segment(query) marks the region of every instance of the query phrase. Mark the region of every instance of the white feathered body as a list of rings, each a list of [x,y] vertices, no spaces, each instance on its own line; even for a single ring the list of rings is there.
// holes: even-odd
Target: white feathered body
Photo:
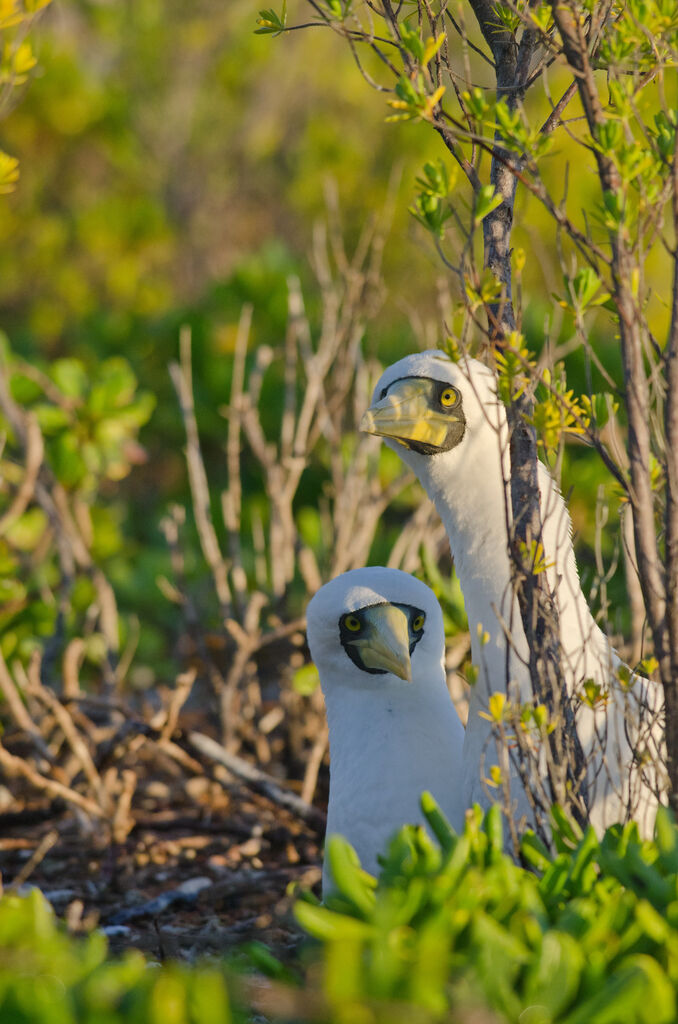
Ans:
[[[471,692],[464,750],[464,792],[466,801],[487,806],[491,799],[484,781],[492,764],[498,763],[491,725],[482,715],[493,692],[507,692],[507,680],[523,701],[532,699],[527,646],[518,603],[512,592],[507,534],[512,520],[509,486],[510,460],[505,409],[497,397],[494,373],[474,359],[455,366],[440,353],[423,353],[395,363],[382,377],[375,392],[404,375],[432,374],[432,356],[436,373],[462,390],[467,426],[462,442],[450,451],[426,457],[389,442],[415,471],[445,524],[464,599],[470,630],[473,661],[480,674]],[[615,679],[620,660],[593,619],[580,585],[572,541],[570,516],[549,470],[540,462],[538,469],[545,558],[549,582],[558,611],[564,673],[569,694],[579,693],[585,680],[594,679],[607,694],[607,703],[594,710],[582,704],[577,709],[577,729],[587,762],[591,821],[598,833],[613,823],[635,817],[645,834],[652,834],[662,757],[661,690],[656,684],[635,676],[629,693]],[[526,794],[515,774],[511,784],[516,819],[533,820]],[[635,769],[632,745],[648,749],[649,763]],[[480,634],[490,635],[484,644]]]
[[[428,680],[425,693],[414,684],[399,680],[384,683],[382,691],[352,692],[350,702],[326,691],[326,704],[330,742],[330,800],[328,810],[327,834],[343,834],[355,848],[365,869],[372,873],[378,872],[377,853],[385,851],[389,839],[406,823],[425,823],[418,803],[423,790],[430,790],[457,831],[463,827],[464,809],[461,782],[464,729],[450,699],[441,669],[438,680]]]
[[[372,567],[350,571],[322,586],[307,607],[307,633],[311,654],[319,672],[328,719],[330,752],[330,780],[327,835],[341,834],[355,847],[363,867],[372,874],[378,872],[377,854],[384,852],[389,840],[404,824],[424,822],[419,803],[422,790],[431,791],[456,831],[463,829],[465,806],[462,789],[464,729],[447,689],[444,662],[444,633],[442,612],[433,592],[425,584],[400,570]],[[411,605],[426,614],[423,633],[411,652],[411,680],[402,679],[389,672],[369,674],[353,664],[339,640],[339,615],[386,602]],[[333,887],[327,858],[323,869],[323,893]]]

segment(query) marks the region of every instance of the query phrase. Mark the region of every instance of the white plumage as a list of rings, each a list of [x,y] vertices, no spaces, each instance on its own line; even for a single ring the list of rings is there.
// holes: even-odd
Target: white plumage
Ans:
[[[406,357],[388,368],[377,383],[372,406],[363,419],[362,429],[385,436],[386,441],[416,473],[444,522],[465,602],[470,629],[473,661],[480,673],[471,693],[464,751],[464,793],[466,802],[487,805],[490,799],[482,778],[497,759],[490,723],[480,715],[494,691],[506,692],[508,680],[524,702],[532,699],[526,645],[518,604],[511,588],[507,533],[512,518],[509,489],[510,463],[505,408],[497,396],[494,372],[473,359],[456,365],[443,352],[431,351]],[[635,676],[629,693],[615,679],[620,660],[593,619],[581,589],[572,545],[570,516],[548,469],[539,463],[538,473],[545,554],[549,583],[557,605],[564,667],[569,694],[578,693],[588,678],[602,685],[608,697],[606,705],[593,710],[581,704],[577,710],[577,729],[587,762],[591,822],[599,833],[610,824],[634,817],[645,834],[651,834],[657,804],[662,740],[660,686]],[[514,772],[511,782],[515,820],[533,820],[525,792]],[[633,748],[640,749],[645,764],[634,765]],[[486,630],[490,640],[483,645],[478,636]],[[511,641],[507,641],[505,627],[510,629]]]
[[[349,571],[320,588],[307,608],[307,635],[312,657],[317,667],[326,704],[330,746],[330,782],[327,835],[342,834],[354,846],[366,871],[374,873],[378,869],[377,854],[384,851],[389,838],[404,824],[423,822],[418,800],[423,789],[430,790],[455,829],[463,828],[464,812],[461,783],[464,730],[447,690],[444,666],[444,636],[442,614],[434,594],[426,585],[400,570],[373,567]],[[326,860],[323,876],[324,893],[332,885]]]

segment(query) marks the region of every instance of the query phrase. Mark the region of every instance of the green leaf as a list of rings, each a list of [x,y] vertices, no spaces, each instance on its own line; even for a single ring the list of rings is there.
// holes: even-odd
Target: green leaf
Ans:
[[[11,156],[0,149],[0,194],[8,194],[13,192],[20,177],[19,162],[17,158]]]
[[[295,691],[303,696],[310,696],[317,688],[320,682],[318,671],[316,667],[312,662],[301,667],[294,672],[292,679],[292,684]]]
[[[345,941],[367,941],[372,937],[373,931],[372,925],[348,915],[339,913],[324,906],[316,906],[301,900],[294,904],[294,915],[299,924],[311,935],[325,942]]]
[[[421,809],[435,837],[439,842],[444,854],[452,852],[458,841],[457,835],[430,792],[424,791],[421,795]]]
[[[495,192],[494,185],[490,184],[482,187],[475,195],[474,216],[474,224],[479,225],[487,215],[500,206],[503,200],[500,194]]]
[[[57,434],[71,424],[71,417],[67,411],[61,407],[46,403],[39,403],[34,406],[33,411],[44,435],[52,435]]]
[[[279,35],[285,30],[287,18],[287,0],[283,0],[282,10],[280,15],[273,9],[264,9],[259,11],[259,16],[256,23],[260,25],[260,28],[254,30],[254,34],[271,34],[275,36]]]
[[[627,958],[611,976],[604,980],[596,992],[587,999],[579,1001],[576,1009],[561,1020],[563,1024],[629,1024],[672,1024],[675,1020],[675,997],[673,988],[661,967],[649,956],[638,955]]]
[[[546,1020],[550,1021],[558,1017],[572,1002],[577,992],[585,962],[585,958],[580,944],[573,936],[557,931],[552,931],[545,934],[539,952],[527,970],[524,993],[525,1002],[538,1005],[547,1011]]]
[[[33,507],[24,512],[6,531],[5,535],[10,544],[18,550],[26,552],[33,551],[43,537],[48,524],[47,516],[41,507]]]
[[[374,888],[376,883],[373,877],[363,870],[358,857],[354,850],[343,836],[335,834],[326,838],[325,855],[328,859],[332,877],[338,891],[364,916],[368,916],[373,909],[375,903]]]
[[[503,851],[503,817],[501,807],[497,804],[493,804],[486,812],[482,827],[488,837],[488,853],[490,862],[495,861],[499,858]]]
[[[610,292],[603,292],[595,298],[602,287],[602,282],[594,270],[589,266],[578,269],[572,282],[572,288],[577,308],[583,310],[592,304],[600,305],[609,300]]]
[[[542,873],[546,871],[551,865],[552,861],[548,849],[533,831],[529,830],[523,834],[520,846],[521,857],[531,868]]]
[[[655,837],[659,853],[659,861],[667,872],[678,873],[678,830],[673,813],[666,807],[661,804],[658,808],[655,823]]]
[[[560,805],[554,804],[549,811],[553,826],[554,839],[559,849],[572,849],[582,839],[583,835],[582,831],[578,824],[566,813]]]
[[[79,399],[84,396],[88,385],[88,377],[84,365],[80,360],[72,358],[64,358],[54,362],[50,369],[50,376],[62,393],[68,398]]]

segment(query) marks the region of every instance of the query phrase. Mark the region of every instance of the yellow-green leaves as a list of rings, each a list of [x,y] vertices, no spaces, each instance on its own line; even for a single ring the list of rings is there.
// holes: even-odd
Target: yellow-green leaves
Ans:
[[[547,561],[543,544],[539,541],[533,539],[529,545],[522,541],[519,544],[519,548],[522,564],[528,568],[533,575],[537,575],[542,573],[548,568],[552,567],[555,563]]]
[[[483,711],[479,712],[480,717],[492,722],[499,723],[505,720],[510,711],[510,705],[505,694],[501,692],[492,693],[488,700],[488,712]]]
[[[310,696],[317,688],[320,682],[317,668],[312,662],[296,670],[292,678],[292,684],[295,691],[303,696]]]
[[[26,33],[32,19],[40,10],[49,4],[50,0],[4,0],[0,0],[0,83],[3,88],[3,97],[2,110],[13,89],[25,83],[31,70],[35,67],[37,61]],[[7,194],[13,191],[19,178],[19,160],[0,150],[0,195]]]
[[[538,435],[538,443],[548,451],[552,451],[558,448],[563,433],[583,434],[590,421],[589,411],[574,395],[574,391],[570,390],[550,391],[545,398],[535,403],[532,421]]]
[[[438,238],[443,238],[445,222],[452,216],[452,209],[446,201],[450,191],[454,186],[457,176],[457,169],[455,165],[450,176],[446,165],[442,159],[434,162],[428,162],[424,165],[423,173],[415,180],[420,189],[409,212],[428,230]]]
[[[25,83],[29,71],[33,69],[37,62],[29,42],[25,41],[16,46],[9,42],[5,43],[2,50],[2,59],[0,63],[0,81],[11,86],[17,86]]]
[[[466,275],[464,282],[467,302],[469,309],[473,312],[499,300],[501,296],[503,287],[501,282],[492,272],[489,268],[484,268],[479,280],[472,280],[470,276]]]
[[[280,16],[273,8],[260,10],[257,23],[260,27],[255,30],[255,34],[269,34],[275,36],[279,35],[285,31],[287,20],[287,0],[283,0],[282,8]]]
[[[6,194],[13,191],[19,179],[19,161],[15,158],[0,150],[0,194]]]
[[[501,399],[507,404],[522,394],[530,385],[532,371],[536,364],[531,352],[525,346],[523,336],[517,332],[512,332],[506,339],[505,347],[497,351],[495,356],[498,379],[498,392]]]
[[[583,683],[582,688],[579,694],[580,700],[590,708],[595,708],[599,706],[605,706],[608,700],[608,695],[600,683],[597,683],[594,679],[590,678]]]
[[[474,225],[479,225],[487,215],[500,206],[503,200],[500,194],[495,191],[494,185],[489,184],[482,187],[475,193],[474,202]]]
[[[560,301],[561,306],[574,313],[582,313],[589,307],[602,305],[610,299],[610,293],[604,289],[603,283],[593,268],[588,265],[578,269],[573,278],[565,282],[571,298],[571,303]]]
[[[421,37],[418,29],[408,26],[405,22],[400,25],[400,34],[401,42],[406,51],[416,60],[419,65],[423,66],[429,63],[440,49],[445,41],[446,35],[443,31],[436,38],[428,37],[425,42]]]
[[[395,87],[395,91],[398,98],[389,100],[388,104],[396,113],[386,118],[388,122],[418,119],[429,121],[433,120],[435,109],[445,93],[445,86],[440,86],[429,94],[422,75],[417,74],[414,82],[405,75],[401,76]]]

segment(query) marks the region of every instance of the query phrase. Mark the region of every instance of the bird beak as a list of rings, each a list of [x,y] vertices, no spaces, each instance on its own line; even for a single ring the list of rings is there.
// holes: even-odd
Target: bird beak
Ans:
[[[399,608],[391,604],[374,605],[365,610],[364,614],[368,624],[368,628],[364,635],[350,642],[360,649],[360,656],[365,667],[389,672],[408,682],[412,680],[410,653],[409,621],[407,615]]]
[[[404,379],[394,383],[385,397],[371,406],[365,413],[360,424],[360,429],[368,433],[391,438],[409,448],[412,441],[441,450],[445,444],[450,426],[450,413],[437,412],[431,408],[430,395],[431,391],[429,382],[421,379]]]

